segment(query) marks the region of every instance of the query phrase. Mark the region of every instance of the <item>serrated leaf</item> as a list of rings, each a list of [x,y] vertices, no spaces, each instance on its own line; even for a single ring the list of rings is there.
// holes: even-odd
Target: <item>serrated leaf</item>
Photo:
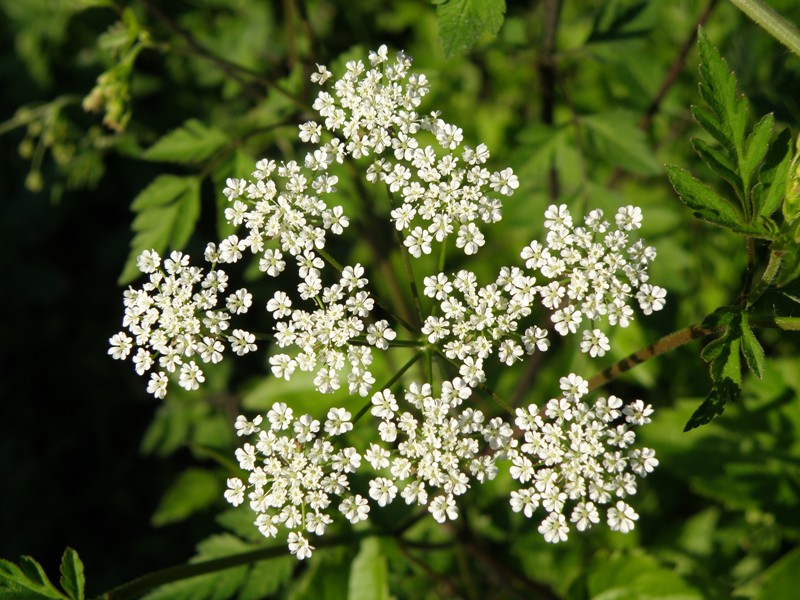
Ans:
[[[753,200],[756,212],[765,217],[773,214],[778,208],[783,200],[786,188],[788,173],[792,158],[791,133],[787,127],[777,137],[775,141],[771,144],[758,175],[758,181],[752,192]]]
[[[748,317],[746,313],[742,313],[741,326],[742,336],[741,340],[742,352],[746,360],[748,366],[759,378],[763,378],[765,355],[764,351],[749,325]]]
[[[496,35],[502,26],[506,9],[505,0],[445,0],[437,4],[437,16],[439,27],[440,39],[445,56],[449,58],[472,47],[483,34]]]
[[[708,423],[718,416],[722,414],[728,402],[737,401],[739,396],[736,393],[737,389],[729,384],[725,384],[720,386],[714,385],[706,398],[693,414],[684,427],[684,433]]]
[[[742,223],[742,219],[734,206],[722,197],[714,190],[694,177],[686,169],[673,165],[666,165],[666,170],[670,182],[682,201],[693,210],[696,217],[716,225],[730,229],[734,228]]]
[[[160,175],[133,200],[132,209],[138,213],[131,227],[136,233],[131,243],[131,251],[119,280],[120,285],[128,283],[140,275],[136,262],[137,258],[142,251],[152,249],[162,254],[167,248],[180,249],[184,247],[193,231],[200,212],[200,179],[193,176],[182,177],[171,175]]]
[[[19,561],[19,566],[9,561],[0,559],[0,598],[45,599],[69,600],[69,598],[55,587],[49,579],[40,565],[32,557],[22,556]]]
[[[77,553],[74,549],[68,547],[63,554],[60,569],[61,576],[60,581],[60,585],[72,600],[83,600],[85,584],[84,566]]]
[[[182,473],[175,481],[164,495],[151,519],[152,524],[157,527],[183,520],[195,513],[212,505],[221,496],[222,490],[218,478],[208,470],[199,468],[190,468]]]
[[[741,394],[741,386],[742,382],[740,353],[742,332],[741,324],[742,318],[740,313],[736,313],[724,334],[711,342],[704,348],[701,354],[702,358],[709,363],[709,371],[712,381],[712,388],[703,403],[699,406],[684,427],[685,432],[705,424],[721,414],[728,403],[738,401]]]
[[[661,167],[647,143],[644,132],[637,125],[638,117],[629,111],[614,110],[592,115],[580,117],[580,123],[586,128],[588,149],[600,160],[612,166],[620,167],[628,171],[648,175],[661,174]]]
[[[147,160],[171,162],[186,164],[201,162],[209,158],[220,149],[229,141],[229,137],[219,129],[207,126],[195,119],[189,119],[180,127],[170,132],[161,138],[151,147],[143,153],[142,157]]]
[[[348,600],[389,600],[389,594],[386,558],[382,551],[379,539],[375,537],[366,538],[361,542],[359,552],[352,562],[348,587]]]
[[[699,138],[694,138],[690,140],[693,148],[698,155],[712,171],[729,183],[741,198],[744,195],[742,183],[735,165],[731,161],[729,157],[723,152]]]
[[[752,177],[766,156],[768,150],[774,122],[774,118],[771,113],[766,115],[754,126],[745,143],[742,162],[740,166],[741,176],[747,190]]]
[[[717,50],[709,41],[702,27],[698,33],[698,46],[700,57],[700,81],[699,88],[700,94],[716,116],[720,130],[727,139],[718,141],[733,148],[738,156],[744,156],[744,140],[747,121],[747,102],[738,92],[735,76]]]

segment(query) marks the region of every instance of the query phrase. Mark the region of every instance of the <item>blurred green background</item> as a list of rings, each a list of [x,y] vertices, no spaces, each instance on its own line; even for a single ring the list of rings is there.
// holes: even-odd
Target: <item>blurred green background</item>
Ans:
[[[547,398],[568,368],[588,375],[675,329],[695,323],[737,295],[746,258],[742,240],[695,221],[674,195],[663,173],[663,163],[686,165],[722,190],[722,186],[692,153],[689,137],[700,134],[688,111],[697,98],[697,57],[691,37],[700,21],[727,60],[758,115],[773,111],[778,124],[797,133],[800,116],[800,61],[725,2],[625,1],[509,2],[498,35],[480,34],[469,47],[442,47],[436,5],[420,0],[381,2],[370,0],[204,0],[104,2],[73,0],[0,0],[0,237],[7,247],[0,257],[0,365],[0,558],[31,554],[53,573],[65,545],[79,550],[94,594],[153,569],[186,562],[199,541],[221,529],[214,516],[226,506],[220,495],[225,474],[210,458],[215,450],[230,457],[232,420],[240,409],[258,409],[286,390],[267,379],[263,356],[211,374],[209,391],[200,396],[178,395],[163,404],[150,398],[132,368],[107,357],[107,339],[121,327],[121,276],[131,248],[132,199],[160,173],[202,176],[202,195],[195,230],[186,247],[195,251],[225,228],[217,220],[224,177],[246,174],[255,157],[300,157],[295,126],[311,117],[279,90],[310,105],[314,94],[306,79],[316,63],[335,64],[337,56],[380,46],[406,50],[432,82],[426,108],[463,127],[467,142],[490,146],[495,164],[513,166],[522,181],[501,225],[487,236],[493,252],[474,268],[488,277],[541,230],[541,213],[554,200],[578,210],[635,203],[645,210],[644,236],[659,252],[651,280],[669,290],[668,309],[615,336],[613,356],[591,365],[564,344],[545,365],[491,373],[497,390],[518,400]],[[761,339],[772,361],[765,379],[747,381],[743,401],[706,428],[684,434],[681,429],[711,386],[696,343],[639,368],[605,388],[626,398],[641,397],[659,407],[656,421],[641,434],[663,462],[635,497],[640,529],[626,538],[599,531],[555,548],[542,543],[534,522],[518,519],[494,490],[477,493],[464,518],[484,554],[494,554],[517,575],[498,582],[478,553],[417,553],[450,583],[444,584],[411,560],[390,573],[390,586],[396,597],[525,597],[526,581],[539,582],[563,596],[641,598],[658,589],[677,597],[784,597],[800,559],[798,554],[800,479],[797,338],[766,331]],[[147,158],[144,150],[191,118],[227,133],[231,142],[213,156],[190,161]],[[190,468],[204,471],[198,504],[152,519],[166,490]],[[110,74],[109,112],[85,112],[80,105],[102,73]],[[800,7],[791,0],[769,2],[792,22],[800,22]],[[352,257],[370,252],[356,242]],[[297,580],[314,575],[297,568]]]

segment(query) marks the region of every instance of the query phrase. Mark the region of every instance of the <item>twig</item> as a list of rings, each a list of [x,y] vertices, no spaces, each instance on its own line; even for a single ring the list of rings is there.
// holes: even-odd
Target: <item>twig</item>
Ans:
[[[198,42],[194,36],[165,13],[151,0],[141,0],[146,11],[161,22],[172,32],[185,41],[190,50],[191,54],[209,61],[239,83],[248,93],[252,93],[252,87],[241,75],[246,75],[265,87],[275,91],[286,97],[301,108],[305,109],[305,105],[291,93],[272,80],[253,70],[220,57],[213,53]],[[177,52],[187,53],[186,49],[172,47]]]
[[[543,32],[541,52],[538,59],[538,69],[541,86],[542,102],[540,118],[543,124],[553,127],[555,108],[555,95],[557,79],[557,74],[554,54],[556,37],[562,4],[560,0],[543,0]],[[551,200],[557,199],[560,194],[560,184],[555,164],[551,164],[548,173],[548,190]]]
[[[623,373],[648,360],[697,339],[703,338],[720,330],[720,328],[706,328],[699,324],[695,324],[663,337],[654,343],[637,351],[597,374],[588,381],[589,391],[597,389]]]

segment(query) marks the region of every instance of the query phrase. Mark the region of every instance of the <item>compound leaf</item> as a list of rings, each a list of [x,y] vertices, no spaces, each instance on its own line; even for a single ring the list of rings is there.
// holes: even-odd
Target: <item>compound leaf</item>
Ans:
[[[228,136],[219,129],[207,126],[195,119],[189,119],[182,126],[168,133],[157,141],[154,145],[144,152],[142,157],[148,160],[190,164],[200,162],[209,158],[228,142]]]
[[[65,595],[52,584],[39,563],[29,556],[21,556],[18,565],[9,561],[0,559],[0,598],[7,598],[12,599],[21,598],[35,600],[45,599],[70,600],[70,596]]]
[[[696,217],[716,225],[731,229],[735,228],[742,222],[742,218],[732,204],[723,198],[714,190],[694,177],[686,169],[673,165],[667,165],[666,168],[668,177],[673,187],[683,202],[694,211]]]
[[[83,600],[85,584],[84,568],[83,564],[75,550],[68,547],[63,554],[60,569],[61,576],[60,581],[61,586],[67,593],[72,600]]]
[[[187,243],[193,231],[200,212],[200,178],[191,176],[160,175],[133,200],[132,209],[138,213],[131,227],[136,233],[131,243],[131,251],[119,280],[120,285],[128,283],[137,277],[139,273],[136,263],[137,258],[142,251],[152,249],[162,254],[167,248],[180,249]]]

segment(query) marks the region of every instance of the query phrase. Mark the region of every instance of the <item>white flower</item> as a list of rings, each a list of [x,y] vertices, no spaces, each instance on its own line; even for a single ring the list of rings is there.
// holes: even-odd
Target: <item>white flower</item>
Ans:
[[[660,310],[665,306],[666,290],[658,286],[653,286],[649,284],[643,284],[637,293],[636,297],[642,310],[643,314],[648,315]]]
[[[576,528],[580,531],[584,531],[588,529],[594,524],[599,523],[599,514],[594,504],[590,501],[588,502],[579,502],[573,510],[570,518],[571,522],[575,523]]]
[[[227,481],[228,490],[225,491],[224,496],[226,500],[234,506],[238,506],[243,502],[244,496],[245,486],[241,480],[237,478],[229,478]]]
[[[619,531],[623,533],[628,533],[633,530],[635,526],[635,522],[639,517],[637,513],[628,505],[622,501],[618,501],[614,507],[610,507],[607,512],[607,521],[609,526],[612,531]]]
[[[567,525],[564,515],[559,513],[551,513],[539,526],[538,531],[543,535],[546,542],[555,543],[566,541],[569,529]]]
[[[409,250],[410,254],[416,258],[418,258],[423,254],[430,254],[432,250],[431,245],[433,238],[429,232],[418,226],[404,239],[404,244]]]
[[[291,532],[288,537],[288,547],[291,554],[295,555],[298,559],[302,560],[311,556],[314,548],[303,535],[295,532]]]
[[[606,352],[610,350],[610,345],[608,337],[599,329],[594,329],[592,330],[584,330],[583,337],[580,347],[582,352],[587,353],[592,357],[602,357]]]
[[[392,480],[382,477],[378,477],[378,478],[371,480],[369,485],[370,487],[369,495],[382,507],[386,506],[392,502],[396,496],[398,489]]]
[[[343,408],[331,408],[327,414],[327,419],[324,425],[325,432],[332,436],[342,435],[348,431],[352,430],[353,426],[350,421],[351,415],[348,411]]]
[[[119,332],[110,338],[109,343],[111,346],[107,353],[117,360],[124,360],[131,352],[133,341],[128,335],[123,332]]]
[[[368,500],[357,494],[354,496],[349,496],[345,498],[339,506],[339,511],[353,524],[367,519],[369,514],[369,509]]]

